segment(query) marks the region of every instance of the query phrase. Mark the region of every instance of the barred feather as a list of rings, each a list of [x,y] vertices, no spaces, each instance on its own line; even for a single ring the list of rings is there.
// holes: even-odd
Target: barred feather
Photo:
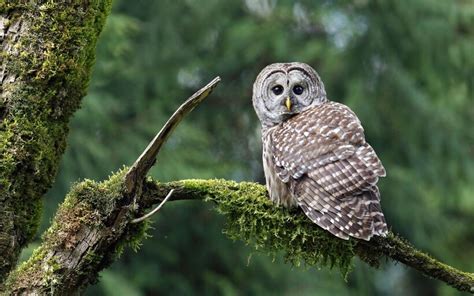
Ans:
[[[376,184],[379,178],[385,176],[385,170],[374,150],[365,140],[363,129],[356,115],[346,106],[333,102],[326,102],[305,111],[266,131],[264,138],[264,168],[271,199],[286,206],[298,205],[313,222],[340,238],[345,239],[352,237],[368,240],[374,235],[386,235],[387,228],[380,204],[380,195]]]

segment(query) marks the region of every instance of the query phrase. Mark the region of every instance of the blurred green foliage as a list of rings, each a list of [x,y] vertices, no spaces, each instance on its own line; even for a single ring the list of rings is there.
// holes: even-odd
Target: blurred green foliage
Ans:
[[[302,61],[315,67],[325,83],[329,98],[347,104],[357,113],[365,128],[368,141],[373,145],[388,171],[388,177],[380,182],[383,207],[391,228],[434,256],[466,271],[474,271],[474,131],[474,2],[464,0],[448,1],[426,0],[281,1],[270,0],[220,1],[216,0],[134,1],[116,0],[98,46],[95,71],[88,95],[72,122],[67,151],[56,184],[47,197],[43,230],[73,181],[85,177],[101,180],[124,164],[131,164],[178,105],[196,89],[218,74],[224,79],[214,94],[193,112],[177,130],[160,155],[151,175],[163,180],[190,178],[220,178],[263,181],[258,123],[251,105],[251,86],[258,72],[268,63],[284,61]],[[402,266],[387,262],[378,272],[359,262],[346,283],[337,271],[303,269],[283,264],[281,258],[270,258],[222,236],[222,221],[209,207],[199,202],[170,202],[155,218],[154,229],[138,253],[126,251],[120,261],[103,273],[101,282],[88,290],[89,294],[126,295],[458,295],[455,291],[440,283],[426,279]]]

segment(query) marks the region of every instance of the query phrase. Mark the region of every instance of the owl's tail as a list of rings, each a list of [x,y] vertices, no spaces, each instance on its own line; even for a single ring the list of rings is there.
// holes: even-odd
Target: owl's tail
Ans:
[[[363,223],[366,227],[363,232],[364,234],[362,238],[366,239],[370,239],[372,235],[384,236],[388,233],[388,229],[383,212],[382,211],[380,201],[380,195],[377,187],[373,186],[371,190],[365,191],[359,196],[353,197],[360,199],[360,203],[363,204],[360,214],[356,216],[362,217]]]

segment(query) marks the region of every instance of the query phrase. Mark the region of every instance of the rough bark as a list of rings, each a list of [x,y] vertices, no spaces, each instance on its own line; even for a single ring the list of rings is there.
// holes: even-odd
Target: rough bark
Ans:
[[[35,235],[39,222],[42,204],[41,198],[51,185],[57,172],[60,158],[65,149],[69,118],[78,107],[85,93],[94,59],[95,44],[110,8],[110,1],[90,1],[1,1],[0,6],[0,92],[0,275],[0,290],[7,275],[16,263],[21,250]]]

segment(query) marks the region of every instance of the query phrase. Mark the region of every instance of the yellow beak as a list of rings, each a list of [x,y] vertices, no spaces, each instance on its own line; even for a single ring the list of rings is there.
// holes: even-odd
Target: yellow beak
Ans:
[[[290,97],[287,97],[285,103],[286,108],[287,106],[288,111],[291,111],[291,102]]]

